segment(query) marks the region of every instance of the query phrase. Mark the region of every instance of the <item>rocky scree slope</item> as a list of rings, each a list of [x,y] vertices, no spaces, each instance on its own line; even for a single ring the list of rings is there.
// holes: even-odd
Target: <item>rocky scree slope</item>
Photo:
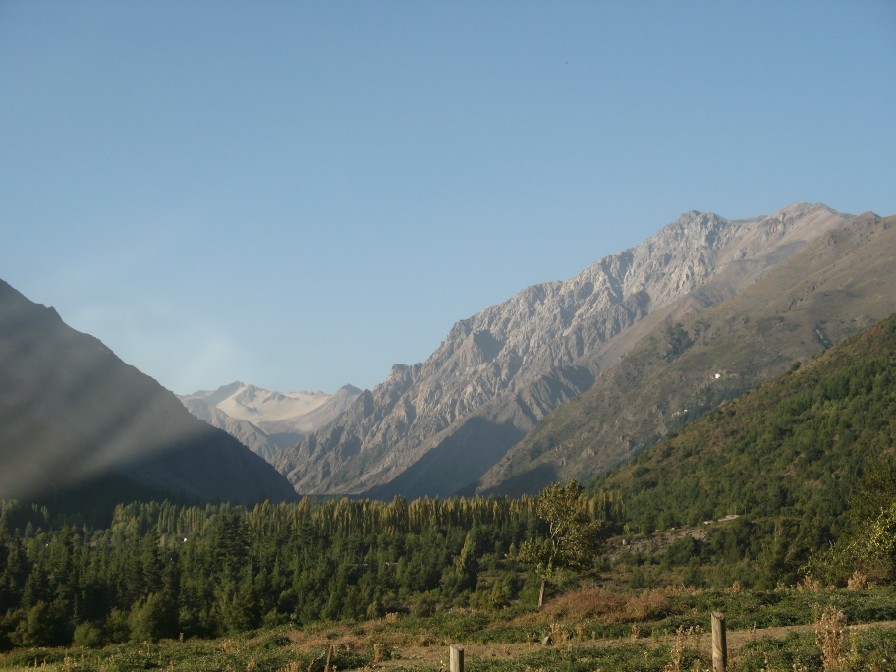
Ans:
[[[642,336],[636,328],[643,319],[670,311],[685,297],[692,297],[687,310],[697,310],[731,297],[825,231],[842,227],[853,218],[820,204],[797,203],[766,217],[732,221],[711,213],[687,212],[636,248],[600,259],[572,279],[530,286],[512,299],[456,323],[440,347],[422,364],[395,366],[386,380],[371,391],[365,391],[344,415],[278,456],[274,465],[289,478],[299,493],[429,496],[447,496],[470,488],[547,414],[591,387],[601,370],[611,343],[617,357]],[[628,343],[622,335],[628,332],[637,335]]]

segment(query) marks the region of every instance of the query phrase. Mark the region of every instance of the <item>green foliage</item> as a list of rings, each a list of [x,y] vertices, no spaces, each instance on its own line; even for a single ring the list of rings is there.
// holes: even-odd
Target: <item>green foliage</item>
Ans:
[[[48,512],[11,502],[0,504],[0,647],[77,643],[90,646],[102,643],[232,635],[279,623],[308,624],[324,619],[334,621],[410,611],[426,615],[474,601],[480,609],[498,609],[519,596],[518,566],[505,557],[536,523],[533,499],[487,498],[380,502],[348,499],[259,505],[251,510],[230,505],[182,506],[161,501],[117,506],[107,528],[56,526]]]
[[[739,653],[737,670],[745,672],[765,672],[769,670],[819,670],[836,669],[848,672],[855,670],[883,671],[892,669],[892,662],[896,657],[896,639],[891,631],[878,628],[860,631],[850,631],[847,637],[839,666],[835,668],[824,666],[823,658],[814,633],[794,633],[781,640],[764,638],[746,644]]]
[[[200,672],[234,670],[255,670],[259,672],[271,672],[291,670],[323,672],[329,662],[329,671],[360,669],[371,662],[371,657],[364,652],[347,650],[340,647],[313,647],[306,650],[298,650],[287,637],[276,634],[250,640],[233,638],[216,641],[167,641],[156,643],[134,643],[122,645],[109,645],[97,650],[81,648],[70,650],[40,648],[17,651],[0,657],[0,667],[5,670],[34,669],[63,672],[76,671],[130,672],[134,670],[178,670],[184,672]]]
[[[131,609],[128,621],[131,638],[135,641],[157,641],[165,637],[171,637],[175,635],[175,628],[177,621],[176,604],[168,597],[151,591],[145,599],[139,600]]]
[[[824,613],[840,612],[850,624],[896,619],[896,593],[890,590],[810,590],[784,589],[747,591],[677,590],[664,594],[658,591],[614,596],[603,590],[601,603],[615,600],[617,606],[594,604],[594,591],[578,597],[591,610],[580,612],[574,606],[576,597],[549,613],[534,614],[517,607],[491,613],[466,609],[438,610],[431,616],[403,615],[373,623],[347,625],[321,624],[305,628],[304,634],[292,628],[212,640],[169,640],[109,645],[99,648],[27,648],[0,655],[0,670],[42,669],[42,671],[172,669],[190,672],[211,670],[302,671],[324,672],[328,660],[330,670],[372,669],[378,660],[393,659],[389,668],[433,672],[445,667],[402,658],[406,647],[428,647],[447,652],[448,643],[494,644],[488,653],[480,649],[466,660],[470,669],[498,672],[524,669],[587,672],[602,669],[622,672],[701,669],[709,668],[709,648],[699,633],[706,632],[710,611],[723,610],[730,631],[750,632],[756,628],[783,625],[813,626]],[[792,670],[795,662],[807,670],[822,669],[822,651],[813,632],[803,630],[775,640],[754,631],[749,642],[729,657],[738,670]],[[840,651],[843,670],[888,670],[896,653],[896,637],[892,628],[864,628],[846,633]],[[551,632],[555,645],[534,648],[529,645]],[[636,631],[640,640],[630,640]]]
[[[868,466],[892,451],[896,441],[896,315],[738,399],[728,403],[654,446],[631,464],[599,479],[592,487],[622,493],[628,529],[643,531],[697,525],[733,514],[747,517],[737,532],[710,539],[710,551],[701,555],[703,561],[749,559],[756,571],[747,570],[738,579],[773,587],[777,582],[792,583],[817,549],[830,545],[844,527],[843,513],[859,478],[867,471],[896,482],[896,477]],[[894,521],[879,499],[867,498],[859,516],[876,540],[874,562],[893,555],[887,544]]]
[[[852,576],[862,576],[866,580],[881,583],[891,583],[896,581],[896,460],[891,456],[886,456],[870,466],[858,485],[857,491],[851,499],[846,518],[845,530],[832,549],[813,557],[812,571],[830,581],[844,583]]]
[[[99,647],[104,642],[104,638],[101,629],[95,625],[90,623],[82,623],[75,627],[73,638],[73,642],[75,646],[84,647]]]
[[[554,580],[562,570],[582,570],[593,564],[598,548],[603,522],[591,518],[582,486],[574,480],[565,484],[555,483],[546,486],[537,496],[535,502],[536,513],[546,525],[546,535],[527,538],[519,548],[516,559],[532,566],[536,574],[542,581],[538,604],[542,606],[545,583]]]

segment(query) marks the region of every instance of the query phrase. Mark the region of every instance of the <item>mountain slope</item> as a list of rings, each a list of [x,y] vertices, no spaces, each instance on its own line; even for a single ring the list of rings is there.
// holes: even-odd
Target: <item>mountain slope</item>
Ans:
[[[612,489],[622,494],[630,523],[636,527],[653,528],[696,524],[736,512],[746,512],[750,517],[792,515],[809,524],[818,516],[829,521],[844,508],[853,485],[869,463],[885,454],[892,455],[896,441],[896,313],[842,343],[714,411],[651,448],[633,462],[602,477],[595,486]]]
[[[295,496],[288,483],[276,471],[230,436],[192,417],[173,394],[133,367],[125,364],[98,340],[68,327],[53,309],[34,304],[9,285],[0,280],[0,459],[0,498],[27,498],[70,487],[111,474],[122,476],[139,485],[180,497],[204,500],[256,501],[261,499],[284,500]]]
[[[265,432],[249,421],[234,418],[213,405],[207,403],[202,399],[191,395],[186,397],[177,396],[188,411],[196,418],[225,431],[262,458],[269,462],[282,448]]]
[[[316,429],[334,420],[346,410],[361,391],[350,385],[343,386],[333,394],[302,392],[278,393],[237,381],[213,391],[199,391],[190,395],[179,396],[180,400],[194,416],[228,432],[266,460],[271,461],[282,448],[292,446]]]
[[[657,325],[586,393],[557,410],[512,450],[480,482],[480,491],[514,493],[536,489],[554,479],[574,478],[587,479],[625,461],[675,427],[785,371],[793,362],[804,360],[896,310],[896,272],[891,261],[896,257],[896,218],[865,218],[825,235],[735,297],[692,315],[677,314]],[[685,300],[683,310],[691,309]]]
[[[624,351],[620,334],[637,333],[638,322],[671,309],[688,294],[694,310],[719,302],[749,286],[768,269],[792,256],[817,235],[843,226],[853,218],[823,206],[798,203],[770,216],[732,222],[711,213],[689,212],[634,249],[603,258],[569,281],[534,285],[508,301],[457,323],[437,351],[425,363],[394,367],[386,381],[361,396],[344,416],[279,455],[275,464],[302,493],[364,493],[386,498],[398,492],[407,496],[448,495],[476,482],[548,413],[589,388],[601,371],[600,359],[611,345]]]

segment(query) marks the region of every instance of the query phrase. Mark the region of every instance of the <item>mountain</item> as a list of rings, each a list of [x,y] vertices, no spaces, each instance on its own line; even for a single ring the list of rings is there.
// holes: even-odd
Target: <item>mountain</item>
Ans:
[[[796,362],[804,361],[896,310],[896,267],[896,218],[862,217],[844,228],[824,233],[803,250],[731,299],[693,314],[683,314],[690,307],[686,298],[681,309],[651,329],[583,395],[558,409],[518,444],[479,482],[480,491],[514,493],[540,488],[549,481],[576,477],[585,480],[625,462],[670,431],[790,368]]]
[[[179,397],[184,406],[196,417],[226,431],[237,438],[254,452],[270,462],[282,448],[292,446],[316,429],[338,418],[362,391],[350,385],[345,385],[331,395],[320,392],[300,392],[278,393],[236,381],[212,391],[201,391]]]
[[[814,238],[847,225],[855,219],[820,204],[795,203],[772,215],[743,220],[728,220],[713,213],[687,212],[636,248],[600,259],[571,280],[534,285],[508,301],[456,323],[439,348],[423,364],[396,365],[383,383],[363,393],[343,416],[278,455],[274,465],[303,493],[361,493],[377,497],[434,495],[445,496],[475,487],[546,415],[588,389],[620,356],[666,317],[700,310],[730,298],[757,281],[765,272],[794,256]]]
[[[858,478],[881,457],[893,455],[896,429],[896,314],[892,314],[874,325],[711,412],[650,448],[629,464],[604,475],[595,486],[610,489],[622,496],[629,522],[634,529],[693,525],[744,511],[748,518],[790,516],[810,527],[822,521],[829,526],[846,505]]]
[[[54,309],[34,304],[8,284],[0,280],[0,460],[0,498],[31,498],[107,486],[139,493],[150,491],[181,499],[220,500],[249,503],[265,499],[286,500],[296,497],[289,483],[270,466],[228,434],[193,418],[173,394],[132,366],[125,364],[98,340],[66,325]]]

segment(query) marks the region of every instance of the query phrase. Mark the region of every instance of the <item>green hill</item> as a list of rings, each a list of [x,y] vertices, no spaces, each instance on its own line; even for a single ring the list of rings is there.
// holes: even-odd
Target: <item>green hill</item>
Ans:
[[[783,517],[799,520],[798,528],[805,534],[829,536],[857,481],[869,464],[893,452],[896,441],[896,315],[890,317],[783,375],[728,403],[672,434],[626,466],[597,480],[596,487],[620,491],[623,497],[630,526],[646,529],[691,526],[732,514],[746,514],[746,518]]]

